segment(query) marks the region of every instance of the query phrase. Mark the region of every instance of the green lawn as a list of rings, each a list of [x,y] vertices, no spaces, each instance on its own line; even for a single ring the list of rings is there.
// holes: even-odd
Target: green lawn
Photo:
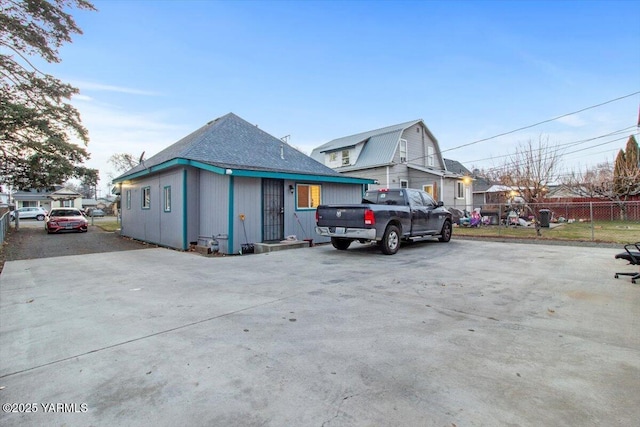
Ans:
[[[503,237],[560,240],[589,241],[619,243],[631,243],[640,241],[640,223],[628,221],[598,221],[593,224],[586,222],[581,222],[558,224],[552,224],[551,228],[542,227],[542,237],[537,237],[534,226],[528,227],[482,226],[478,228],[458,227],[454,228],[454,235],[485,237]]]
[[[102,222],[94,224],[99,227],[105,231],[112,232],[114,232],[120,229],[120,225],[118,221],[116,220],[111,220]]]

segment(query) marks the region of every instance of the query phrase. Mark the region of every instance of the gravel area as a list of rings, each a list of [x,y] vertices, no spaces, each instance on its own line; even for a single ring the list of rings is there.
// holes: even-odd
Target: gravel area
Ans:
[[[22,220],[20,228],[17,232],[12,224],[5,243],[0,252],[0,273],[5,261],[12,261],[30,259],[109,252],[150,248],[157,246],[122,237],[116,232],[106,232],[96,225],[89,227],[88,233],[71,233],[49,234],[45,232],[43,222]]]

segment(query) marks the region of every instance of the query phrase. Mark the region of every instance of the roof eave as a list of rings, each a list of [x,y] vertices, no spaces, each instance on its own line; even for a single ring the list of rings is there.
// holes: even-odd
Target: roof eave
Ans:
[[[372,184],[375,180],[369,179],[352,177],[348,177],[341,175],[327,175],[289,171],[274,171],[257,169],[253,170],[244,168],[222,167],[202,162],[180,158],[168,161],[129,175],[123,175],[113,180],[114,184],[139,178],[170,168],[178,166],[188,166],[222,175],[229,175],[246,177],[287,179],[356,184]]]

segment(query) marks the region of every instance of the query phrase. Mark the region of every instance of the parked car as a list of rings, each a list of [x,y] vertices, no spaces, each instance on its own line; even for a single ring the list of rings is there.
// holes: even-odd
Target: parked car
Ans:
[[[16,212],[20,219],[37,219],[38,221],[42,221],[46,218],[47,212],[44,208],[40,207],[23,207],[11,212],[10,217],[11,221],[15,220]]]
[[[88,228],[88,221],[79,209],[73,208],[53,208],[46,218],[45,229],[48,233],[55,233],[61,231],[68,231],[87,232]]]
[[[105,212],[101,209],[98,208],[90,210],[88,216],[93,217],[103,217],[105,216]]]

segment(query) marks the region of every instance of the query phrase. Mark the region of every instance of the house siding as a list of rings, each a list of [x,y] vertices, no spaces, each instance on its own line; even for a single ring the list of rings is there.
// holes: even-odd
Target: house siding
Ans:
[[[260,242],[262,241],[262,179],[258,178],[235,177],[234,182],[233,232],[233,248],[232,253],[239,253],[242,244]],[[240,218],[241,214],[245,215],[244,228],[243,227],[243,222]]]
[[[433,195],[434,199],[438,200],[442,200],[442,180],[440,176],[436,175],[431,175],[424,172],[413,169],[409,169],[408,173],[409,179],[409,187],[417,189],[422,190],[424,186],[433,186],[435,192]]]
[[[229,201],[229,192],[230,176],[217,174],[205,171],[200,171],[199,178],[199,189],[191,197],[199,199],[199,203],[197,207],[198,213],[198,217],[201,218],[196,239],[199,237],[211,237],[216,238],[219,242],[221,252],[227,253],[229,237],[229,217],[228,213]]]
[[[122,219],[122,235],[143,241],[152,242],[164,246],[179,248],[183,248],[183,211],[179,208],[182,204],[182,170],[172,170],[165,173],[144,179],[134,181],[129,184],[123,184],[122,189],[123,197],[126,197],[126,192],[131,190],[131,205],[129,210],[125,205],[121,211]],[[172,208],[170,212],[164,212],[163,205],[163,193],[166,186],[171,186],[171,198]],[[143,190],[147,186],[150,190],[150,207],[143,209],[142,204]]]
[[[436,156],[436,146],[434,142],[429,136],[424,128],[419,123],[406,129],[403,133],[401,138],[407,140],[407,161],[412,164],[427,167],[432,167],[438,169],[446,169],[440,160],[440,156]],[[427,161],[428,155],[428,147],[431,147],[434,160],[433,165],[429,165]],[[398,144],[393,161],[396,163],[400,163],[400,148]]]

